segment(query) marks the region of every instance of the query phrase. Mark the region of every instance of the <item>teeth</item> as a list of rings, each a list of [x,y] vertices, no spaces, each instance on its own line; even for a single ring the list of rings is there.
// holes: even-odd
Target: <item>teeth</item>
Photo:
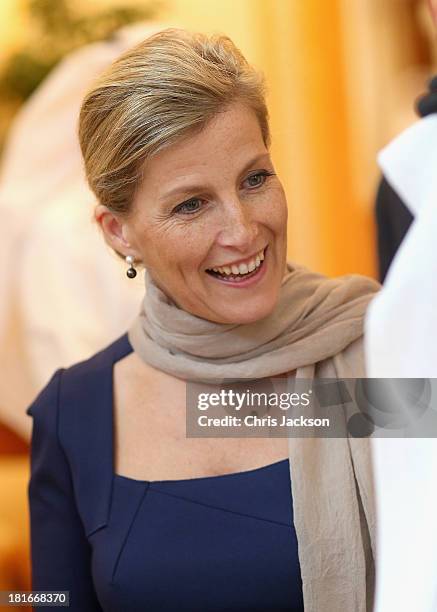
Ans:
[[[255,258],[252,259],[248,262],[237,265],[235,264],[231,266],[218,267],[210,268],[215,272],[224,275],[229,275],[233,274],[236,275],[240,274],[243,275],[253,271],[261,265],[261,263],[264,259],[264,249],[258,253]]]

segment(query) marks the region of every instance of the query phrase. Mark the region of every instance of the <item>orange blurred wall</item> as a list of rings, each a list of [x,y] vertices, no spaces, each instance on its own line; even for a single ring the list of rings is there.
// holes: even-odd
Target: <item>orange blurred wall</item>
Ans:
[[[266,69],[271,85],[270,103],[276,155],[288,196],[290,212],[289,227],[289,255],[313,269],[331,275],[353,272],[374,275],[376,269],[373,214],[373,175],[369,176],[368,199],[363,201],[353,182],[351,172],[351,129],[348,110],[349,100],[346,87],[342,12],[339,1],[322,2],[318,0],[265,2],[258,0]]]

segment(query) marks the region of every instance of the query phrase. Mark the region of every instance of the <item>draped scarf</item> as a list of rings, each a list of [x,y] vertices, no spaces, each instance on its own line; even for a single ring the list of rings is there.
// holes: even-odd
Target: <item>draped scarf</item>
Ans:
[[[275,310],[261,320],[246,324],[221,324],[200,318],[178,307],[156,284],[146,269],[146,291],[139,313],[128,332],[129,339],[135,351],[143,361],[167,373],[188,381],[211,383],[261,378],[292,372],[296,378],[331,378],[366,377],[363,350],[363,321],[368,304],[381,285],[372,279],[355,274],[330,278],[288,261]],[[344,422],[343,436],[336,438],[289,438],[290,476],[294,526],[297,536],[305,612],[372,612],[374,591],[375,515],[372,463],[369,438],[351,438],[347,430],[347,406],[340,403],[334,409]]]

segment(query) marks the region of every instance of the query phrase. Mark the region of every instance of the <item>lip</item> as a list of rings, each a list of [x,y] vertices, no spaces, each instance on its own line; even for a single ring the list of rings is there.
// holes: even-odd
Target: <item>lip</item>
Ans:
[[[264,259],[261,266],[257,270],[256,274],[246,279],[239,281],[235,281],[225,280],[221,278],[208,274],[208,277],[217,282],[228,287],[239,289],[240,288],[244,288],[255,285],[260,282],[265,275],[267,270],[267,266],[269,262],[269,250],[267,245],[264,251]]]
[[[268,245],[265,245],[265,246],[257,251],[253,254],[239,260],[228,263],[225,263],[218,266],[211,266],[206,269],[206,270],[210,270],[214,268],[232,267],[234,265],[238,265],[241,263],[245,263],[256,257],[261,251],[265,251]]]

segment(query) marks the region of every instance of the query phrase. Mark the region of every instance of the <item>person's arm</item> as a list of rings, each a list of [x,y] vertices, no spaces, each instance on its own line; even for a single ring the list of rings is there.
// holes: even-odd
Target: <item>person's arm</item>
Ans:
[[[30,514],[31,540],[32,586],[33,591],[69,591],[70,601],[69,610],[73,612],[101,612],[101,608],[97,599],[93,585],[91,573],[91,549],[76,507],[70,470],[65,454],[59,442],[57,428],[58,416],[58,392],[63,370],[59,368],[26,412],[33,417],[31,449],[31,475],[28,487],[28,494]],[[59,605],[49,609],[66,609]]]

